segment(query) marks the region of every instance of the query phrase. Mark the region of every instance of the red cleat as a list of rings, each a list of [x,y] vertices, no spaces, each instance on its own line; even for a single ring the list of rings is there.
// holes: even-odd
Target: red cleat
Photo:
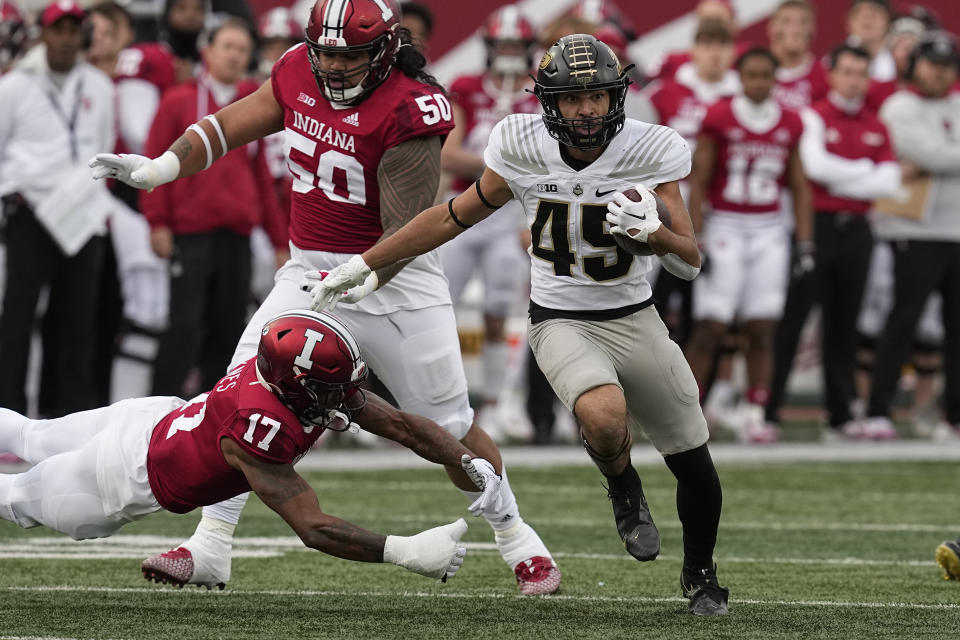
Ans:
[[[517,580],[520,593],[526,595],[547,595],[556,593],[559,589],[562,575],[550,557],[535,556],[520,563],[513,569]]]
[[[181,588],[186,584],[195,584],[199,587],[205,585],[209,591],[214,585],[223,591],[225,582],[197,582],[194,578],[194,561],[191,552],[183,546],[178,548],[147,559],[142,563],[141,568],[143,575],[146,580],[158,583],[169,584]]]

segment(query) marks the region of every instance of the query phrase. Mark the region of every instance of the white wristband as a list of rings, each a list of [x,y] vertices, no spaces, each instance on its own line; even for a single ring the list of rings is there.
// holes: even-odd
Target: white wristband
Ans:
[[[157,168],[160,180],[158,184],[165,184],[174,180],[178,177],[180,171],[181,165],[180,161],[176,154],[168,150],[158,157],[154,159],[155,164]]]
[[[188,131],[192,131],[198,135],[203,143],[206,151],[206,163],[204,170],[208,169],[211,165],[213,161],[212,145],[205,131],[197,124],[192,124],[186,128]]]
[[[227,144],[224,133],[219,122],[214,114],[206,115],[204,119],[209,121],[213,126],[218,136],[221,146],[221,152],[220,159],[228,152]]]
[[[387,535],[383,553],[384,562],[395,564],[401,566],[406,566],[405,564],[410,558],[410,550],[411,544],[409,538],[401,536]]]

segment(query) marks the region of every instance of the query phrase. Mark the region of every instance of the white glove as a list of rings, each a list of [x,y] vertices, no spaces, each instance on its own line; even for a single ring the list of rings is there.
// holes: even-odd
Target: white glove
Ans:
[[[100,153],[93,157],[87,164],[93,169],[93,179],[113,178],[139,189],[151,190],[157,186],[170,182],[177,178],[180,170],[180,161],[173,152],[168,151],[156,159],[134,154],[122,154]]]
[[[606,219],[611,225],[611,232],[626,235],[641,242],[647,242],[649,234],[655,232],[662,224],[658,216],[656,201],[652,192],[638,184],[635,188],[641,195],[641,200],[637,202],[632,201],[621,193],[615,193],[613,202],[608,203]]]
[[[314,286],[312,291],[313,297],[311,308],[316,311],[333,310],[339,302],[356,302],[377,288],[379,283],[375,273],[370,270],[360,255],[354,255],[349,261],[336,267],[320,279]]]
[[[452,577],[462,565],[466,550],[464,545],[459,544],[460,539],[467,530],[467,523],[462,518],[450,524],[433,528],[410,537],[388,535],[384,548],[384,561],[399,565],[413,572],[445,582],[447,578]]]
[[[341,302],[348,303],[354,303],[365,297],[373,291],[377,289],[379,285],[379,281],[376,273],[372,272],[367,277],[362,284],[351,288],[344,292],[341,292],[341,296],[330,303],[329,309],[332,309]],[[309,271],[305,272],[300,284],[301,290],[316,295],[319,283],[329,276],[330,272],[329,271]],[[321,311],[325,308],[313,306],[314,310]],[[311,304],[316,304],[316,297],[314,297],[314,302]]]
[[[461,459],[461,466],[471,480],[482,492],[481,496],[467,508],[475,516],[479,516],[485,513],[495,513],[501,509],[503,500],[500,490],[502,479],[495,471],[493,466],[489,461],[478,457],[472,458],[464,453]]]

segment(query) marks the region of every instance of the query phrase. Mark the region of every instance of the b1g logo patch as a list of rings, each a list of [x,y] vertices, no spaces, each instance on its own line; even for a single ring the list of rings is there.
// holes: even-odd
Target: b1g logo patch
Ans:
[[[555,184],[537,184],[537,192],[544,193],[558,193],[558,186]]]

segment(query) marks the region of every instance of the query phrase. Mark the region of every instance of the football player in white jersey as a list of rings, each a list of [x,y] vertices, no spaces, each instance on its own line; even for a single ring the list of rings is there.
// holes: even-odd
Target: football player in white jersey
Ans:
[[[365,280],[371,269],[426,252],[456,236],[513,198],[521,202],[531,227],[532,284],[529,339],[537,360],[561,400],[576,414],[586,451],[607,479],[618,531],[628,552],[641,561],[653,560],[660,551],[660,538],[644,498],[640,478],[630,462],[631,426],[642,428],[678,480],[677,505],[683,529],[684,560],[680,583],[694,615],[727,614],[728,591],[718,583],[713,557],[722,500],[720,483],[707,447],[707,427],[697,399],[697,385],[689,366],[657,314],[646,277],[654,258],[639,257],[618,247],[613,234],[626,234],[649,245],[667,269],[690,280],[699,272],[700,258],[690,220],[677,185],[690,172],[691,154],[685,140],[672,129],[624,118],[624,101],[629,81],[611,48],[587,34],[565,35],[544,54],[534,88],[545,115],[509,115],[494,128],[485,155],[486,168],[480,179],[458,197],[426,210],[392,236],[336,268],[314,288],[314,307],[335,306],[345,291]],[[652,188],[671,212],[671,230],[661,224],[654,199]],[[634,186],[643,197],[638,203],[618,193]]]

